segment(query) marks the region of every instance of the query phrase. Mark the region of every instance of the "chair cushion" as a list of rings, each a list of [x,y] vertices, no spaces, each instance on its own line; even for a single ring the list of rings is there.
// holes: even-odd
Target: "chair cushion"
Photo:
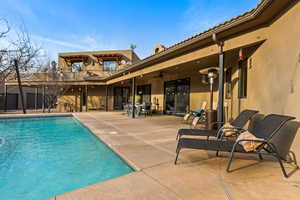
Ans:
[[[200,117],[205,111],[203,109],[199,109],[197,110],[192,113],[192,114],[197,117]]]
[[[238,144],[241,144],[246,152],[253,151],[260,145],[262,144],[262,142],[254,141],[242,141]],[[256,140],[263,140],[262,138],[258,138],[248,131],[246,131],[242,133],[238,136],[237,141],[245,139]]]
[[[234,130],[234,126],[233,126],[228,122],[224,124],[221,129],[222,129],[222,132],[224,132],[224,136],[228,137],[233,136],[237,134],[238,133],[232,130]]]
[[[215,130],[210,130],[194,129],[179,129],[178,132],[179,135],[183,135],[198,136],[216,136],[217,131]]]

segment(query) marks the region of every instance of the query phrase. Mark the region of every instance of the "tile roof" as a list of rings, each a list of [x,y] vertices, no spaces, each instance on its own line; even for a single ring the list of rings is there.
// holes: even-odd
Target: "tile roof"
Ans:
[[[185,46],[197,41],[211,37],[212,32],[213,33],[217,33],[226,30],[243,22],[253,18],[255,17],[270,4],[273,0],[261,0],[257,5],[256,7],[251,10],[244,13],[228,20],[215,26],[204,31],[194,35],[169,47],[168,47],[164,50],[156,54],[152,55],[151,55],[141,60],[137,63],[132,65],[125,69],[107,78],[109,79],[121,74],[149,61],[167,54],[177,49]]]

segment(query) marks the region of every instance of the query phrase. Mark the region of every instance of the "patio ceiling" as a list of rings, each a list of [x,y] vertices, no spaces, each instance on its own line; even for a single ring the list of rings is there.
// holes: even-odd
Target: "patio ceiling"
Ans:
[[[128,80],[134,77],[140,78],[144,78],[157,77],[161,73],[175,74],[182,73],[187,74],[198,73],[199,70],[210,67],[218,67],[218,49],[216,45],[210,45],[212,46],[203,49],[199,49],[184,55],[159,63],[153,65],[145,69],[143,69],[130,73],[123,73],[122,76],[105,82],[109,85]],[[241,48],[248,50],[248,53],[250,53],[265,41],[266,35],[261,34],[261,38],[260,36],[258,42],[257,39],[254,35],[248,38],[255,38],[254,40],[250,40],[245,37],[244,44],[242,46],[243,39],[237,39],[238,41],[236,44],[229,41],[226,42],[224,47],[225,53],[225,68],[230,65],[232,61],[238,59],[238,53]]]

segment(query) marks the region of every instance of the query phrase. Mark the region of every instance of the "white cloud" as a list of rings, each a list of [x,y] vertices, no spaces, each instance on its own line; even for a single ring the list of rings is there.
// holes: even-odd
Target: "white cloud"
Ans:
[[[87,47],[82,45],[71,43],[72,42],[68,42],[60,40],[53,39],[41,36],[35,35],[33,35],[33,39],[34,39],[41,42],[45,44],[50,43],[61,46],[66,47],[67,47],[80,50],[85,50],[86,48]]]
[[[101,36],[95,37],[94,37],[90,35],[70,35],[68,41],[59,39],[55,39],[37,35],[33,35],[32,37],[35,42],[41,44],[43,49],[44,54],[48,54],[51,59],[55,59],[57,58],[57,54],[62,52],[83,51],[105,50],[110,50],[115,48],[117,46],[113,44],[108,42],[102,42],[105,40],[101,40]],[[76,41],[76,43],[72,42],[70,41]]]

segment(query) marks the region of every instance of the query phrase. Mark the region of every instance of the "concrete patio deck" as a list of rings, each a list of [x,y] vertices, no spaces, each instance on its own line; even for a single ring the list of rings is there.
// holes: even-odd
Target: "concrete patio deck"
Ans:
[[[258,162],[257,157],[245,157],[245,155],[238,155],[238,159],[234,160],[233,167],[239,169],[231,173],[226,173],[225,169],[227,162],[227,154],[222,152],[221,157],[216,158],[214,152],[210,152],[193,150],[183,150],[180,156],[178,164],[174,165],[175,152],[176,142],[175,138],[177,130],[185,126],[181,122],[181,118],[170,116],[156,116],[144,118],[132,119],[122,115],[121,113],[101,112],[90,112],[86,113],[75,113],[74,116],[78,119],[103,141],[107,144],[138,171],[120,177],[86,187],[51,198],[51,200],[86,200],[145,199],[149,200],[168,199],[214,199],[245,200],[249,199],[253,200],[264,199],[264,200],[299,199],[300,193],[300,172],[297,172],[287,179],[282,176],[278,163],[271,161]]]

